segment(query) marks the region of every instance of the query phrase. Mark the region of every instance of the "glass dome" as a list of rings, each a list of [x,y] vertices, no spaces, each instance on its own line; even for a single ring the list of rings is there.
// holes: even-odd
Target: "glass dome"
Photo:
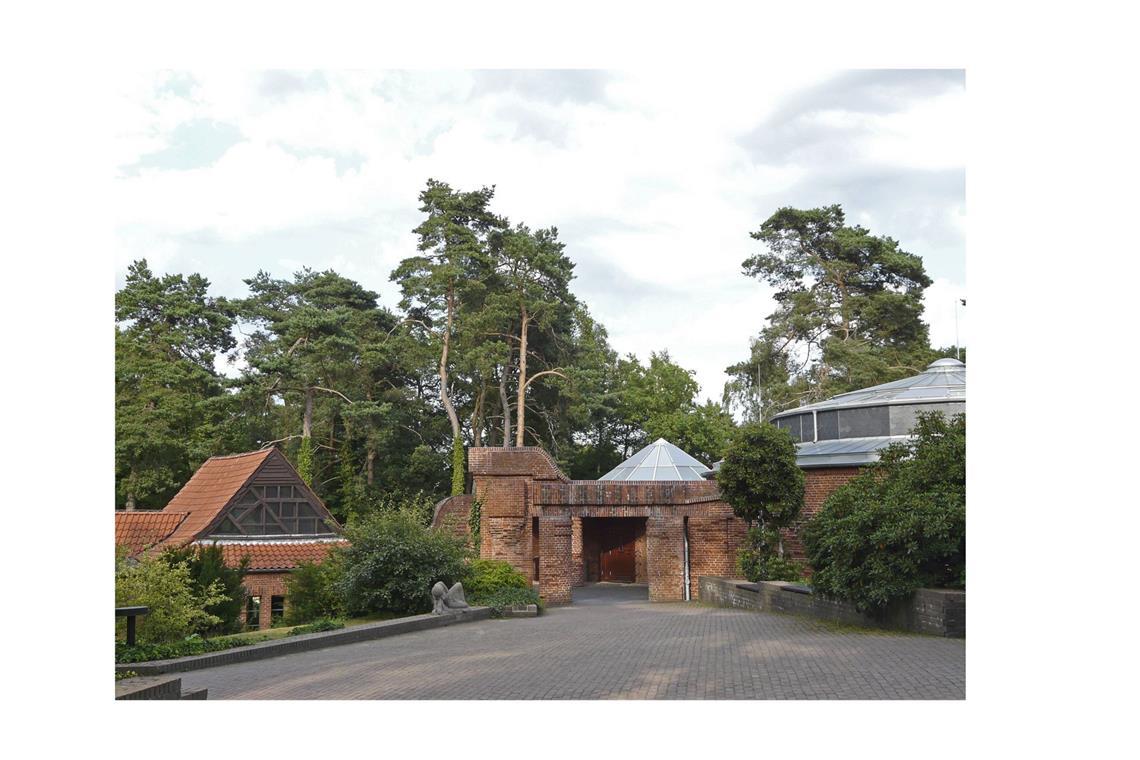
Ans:
[[[609,481],[667,481],[702,480],[702,473],[708,472],[708,467],[665,439],[659,438],[604,475],[598,480]]]

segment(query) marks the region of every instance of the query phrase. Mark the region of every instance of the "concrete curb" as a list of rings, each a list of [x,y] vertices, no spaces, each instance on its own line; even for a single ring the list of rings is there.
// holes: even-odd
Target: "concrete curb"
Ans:
[[[115,663],[116,672],[133,671],[143,676],[189,671],[267,658],[378,639],[415,631],[425,630],[491,618],[490,607],[473,607],[466,610],[444,615],[426,614],[367,624],[331,631],[300,635],[189,657],[133,663]]]

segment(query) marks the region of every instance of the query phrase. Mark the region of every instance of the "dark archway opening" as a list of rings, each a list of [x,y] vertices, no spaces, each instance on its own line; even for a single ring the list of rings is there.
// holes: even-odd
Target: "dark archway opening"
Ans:
[[[646,517],[608,518],[582,518],[582,558],[584,566],[584,578],[586,582],[647,583],[645,536]]]

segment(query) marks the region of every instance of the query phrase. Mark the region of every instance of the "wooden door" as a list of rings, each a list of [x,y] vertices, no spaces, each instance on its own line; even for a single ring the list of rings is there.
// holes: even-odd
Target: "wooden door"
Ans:
[[[635,579],[635,559],[633,543],[630,543],[602,551],[600,564],[601,568],[601,581],[607,581],[632,583]]]
[[[631,583],[635,581],[635,535],[634,526],[622,521],[615,520],[604,533],[600,555],[600,581],[606,581]]]

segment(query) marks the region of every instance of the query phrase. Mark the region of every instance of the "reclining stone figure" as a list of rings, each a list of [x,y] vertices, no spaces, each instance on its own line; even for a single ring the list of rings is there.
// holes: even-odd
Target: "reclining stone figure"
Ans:
[[[432,588],[431,593],[433,600],[433,614],[440,615],[470,607],[465,599],[462,583],[457,582],[449,589],[441,582],[437,582]]]

